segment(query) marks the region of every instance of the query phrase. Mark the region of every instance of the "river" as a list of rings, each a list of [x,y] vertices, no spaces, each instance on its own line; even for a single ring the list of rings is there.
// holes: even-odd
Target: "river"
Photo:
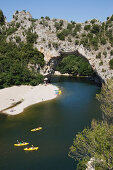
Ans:
[[[56,78],[57,83],[53,83],[56,85],[62,90],[62,95],[53,100],[44,102],[42,103],[36,104],[27,108],[24,112],[18,115],[14,116],[8,116],[0,115],[0,170],[76,170],[76,164],[73,159],[68,157],[69,148],[71,145],[76,134],[77,133],[82,131],[86,127],[90,127],[91,122],[92,118],[101,119],[101,113],[99,103],[95,98],[96,94],[100,92],[100,88],[88,80],[84,78],[60,78]],[[39,146],[39,150],[35,151],[27,152],[22,149],[25,147],[14,147],[14,142],[15,144],[17,139],[25,141],[30,143],[30,145]],[[35,132],[31,132],[30,129],[41,126],[44,128],[42,130]]]

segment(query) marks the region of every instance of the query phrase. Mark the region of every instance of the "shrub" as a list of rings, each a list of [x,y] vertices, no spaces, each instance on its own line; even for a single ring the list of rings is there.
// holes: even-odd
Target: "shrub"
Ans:
[[[111,50],[110,55],[113,55],[113,50]]]
[[[62,25],[63,27],[63,20],[61,20],[59,22],[61,27]]]
[[[89,22],[93,24],[96,22],[96,19],[94,19]]]
[[[50,17],[46,16],[45,18],[46,20],[50,20]]]
[[[110,69],[112,69],[113,71],[113,60],[112,58],[109,62]]]
[[[81,28],[81,24],[76,24],[75,30],[78,32],[80,32]]]
[[[82,37],[86,37],[86,34],[84,33],[81,34]]]
[[[7,36],[12,34],[17,31],[17,28],[13,27],[10,27],[6,30]]]
[[[64,41],[65,40],[65,36],[64,36],[63,32],[59,32],[61,33],[57,33],[57,37],[61,40]]]
[[[18,36],[15,37],[16,43],[20,43],[21,42],[21,38]]]
[[[97,56],[96,54],[96,58],[101,58],[101,52],[99,52]]]
[[[110,19],[110,21],[113,21],[113,14]]]
[[[51,42],[48,42],[48,47],[51,48]]]
[[[0,25],[3,25],[5,22],[5,18],[3,14],[2,10],[0,10]]]
[[[101,44],[104,45],[106,44],[106,40],[103,36],[101,39]]]
[[[52,44],[55,49],[58,49],[58,43],[54,42]]]
[[[72,30],[72,28],[75,26],[72,24],[68,23],[67,28],[67,29]]]
[[[61,32],[65,35],[63,36],[68,36],[70,33],[71,32],[67,29],[65,29]]]
[[[61,19],[60,22],[55,22],[54,27],[55,25],[56,30],[61,30],[62,28],[63,23]]]
[[[95,47],[98,47],[98,41],[97,37],[95,37],[91,39],[91,45]]]
[[[84,30],[85,30],[89,31],[91,27],[90,25],[86,25],[84,26]]]
[[[32,33],[30,29],[29,29],[27,33],[26,39],[27,41],[27,43],[36,43],[36,41],[38,37],[37,33],[35,32],[36,33]]]
[[[99,64],[101,67],[103,65],[103,61],[102,60]]]
[[[16,28],[19,28],[20,27],[20,23],[17,22],[16,24]]]
[[[105,51],[104,50],[103,54],[106,58],[107,55],[107,52]]]
[[[79,41],[77,40],[75,40],[75,45],[79,45]]]
[[[94,24],[91,30],[91,32],[95,34],[99,33],[100,29],[100,26],[96,24]]]

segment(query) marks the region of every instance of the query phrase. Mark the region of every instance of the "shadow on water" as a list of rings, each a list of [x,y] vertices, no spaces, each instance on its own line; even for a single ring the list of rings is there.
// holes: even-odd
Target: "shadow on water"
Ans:
[[[62,95],[53,100],[40,103],[31,106],[26,108],[24,112],[18,115],[12,116],[6,116],[0,115],[0,147],[1,145],[0,152],[0,169],[5,170],[13,169],[20,170],[53,170],[63,170],[61,169],[70,170],[75,170],[76,164],[73,159],[68,157],[69,148],[71,145],[76,134],[81,131],[86,127],[90,126],[91,121],[93,118],[97,119],[101,119],[101,112],[99,108],[99,102],[96,100],[95,95],[100,92],[100,88],[91,82],[87,79],[81,78],[83,79],[78,79],[66,77],[67,78],[57,77],[58,80],[54,80],[55,78],[51,81],[56,85],[62,90]],[[24,152],[23,148],[18,148],[13,146],[17,139],[19,140],[23,140],[30,143],[30,145],[39,146],[39,150],[32,152]],[[41,125],[44,128],[40,131],[32,133],[30,130]]]

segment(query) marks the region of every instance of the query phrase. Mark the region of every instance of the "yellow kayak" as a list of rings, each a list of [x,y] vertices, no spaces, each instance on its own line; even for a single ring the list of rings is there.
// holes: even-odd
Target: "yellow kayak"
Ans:
[[[13,145],[15,146],[24,146],[29,144],[30,143],[22,142],[24,143],[19,143]]]
[[[42,127],[38,127],[38,128],[33,129],[30,131],[37,131],[42,129]]]
[[[38,147],[31,147],[29,148],[24,148],[25,152],[26,151],[38,150],[40,148]]]
[[[59,95],[62,93],[60,89],[59,91]]]

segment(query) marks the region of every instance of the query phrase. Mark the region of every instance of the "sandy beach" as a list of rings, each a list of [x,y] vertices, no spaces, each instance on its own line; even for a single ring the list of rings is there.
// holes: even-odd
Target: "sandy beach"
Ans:
[[[48,100],[50,100],[56,98],[55,90],[59,90],[57,89],[59,88],[51,84],[49,84],[47,85],[29,86],[23,86],[25,85],[19,86],[15,86],[3,89],[0,89],[0,112],[2,111],[4,113],[11,115],[15,115],[21,113],[27,107],[33,104],[34,104]],[[21,103],[15,106],[16,107],[8,108],[15,104],[21,101]]]

